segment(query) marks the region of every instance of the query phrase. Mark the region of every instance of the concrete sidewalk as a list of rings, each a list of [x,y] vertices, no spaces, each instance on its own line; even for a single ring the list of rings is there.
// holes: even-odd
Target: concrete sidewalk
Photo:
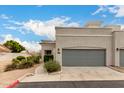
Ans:
[[[89,81],[93,80],[92,81],[98,80],[102,81],[100,80],[124,80],[124,73],[121,73],[111,69],[107,67],[64,67],[63,66],[62,71],[61,73],[57,73],[49,74],[45,72],[44,71],[42,67],[43,66],[39,66],[42,68],[36,69],[41,71],[35,71],[39,73],[35,73],[35,75],[33,76],[26,77],[20,82],[39,82],[54,81]]]

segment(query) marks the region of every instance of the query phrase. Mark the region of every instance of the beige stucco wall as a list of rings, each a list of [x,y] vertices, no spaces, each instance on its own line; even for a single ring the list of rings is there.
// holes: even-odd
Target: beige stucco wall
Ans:
[[[90,49],[88,48],[93,49],[106,49],[106,65],[108,66],[113,64],[112,59],[112,29],[108,28],[82,28],[76,29],[78,28],[56,28],[56,60],[60,62],[62,65],[62,49],[65,48],[77,48]],[[57,54],[58,47],[60,50],[60,54]]]
[[[116,31],[114,32],[113,33],[113,44],[114,42],[113,49],[113,61],[115,64],[115,66],[120,66],[120,49],[124,49],[124,32],[122,31]],[[119,50],[117,50],[118,47]]]
[[[57,37],[59,35],[64,35],[62,34],[67,35],[73,35],[71,34],[76,35],[80,35],[78,36],[83,35],[111,35],[112,29],[110,28],[72,28],[66,27],[68,28],[64,27],[66,28],[62,27],[58,28],[60,27],[56,28],[56,33]]]

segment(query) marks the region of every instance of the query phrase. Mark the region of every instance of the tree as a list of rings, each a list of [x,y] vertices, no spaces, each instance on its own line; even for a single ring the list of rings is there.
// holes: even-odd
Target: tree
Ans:
[[[2,44],[5,46],[10,49],[13,53],[18,53],[24,50],[25,50],[25,48],[17,42],[13,40],[8,40],[10,41],[6,41],[6,43]]]

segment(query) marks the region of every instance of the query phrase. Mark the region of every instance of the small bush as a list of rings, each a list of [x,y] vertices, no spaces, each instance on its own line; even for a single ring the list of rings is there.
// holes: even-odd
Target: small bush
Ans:
[[[27,62],[29,62],[33,63],[33,57],[31,56],[29,56],[25,59],[27,59]]]
[[[45,55],[44,58],[44,62],[53,61],[54,57],[53,55]]]
[[[23,56],[19,56],[15,58],[20,61],[26,58]]]
[[[21,63],[18,68],[21,69],[25,68],[29,68],[33,66],[35,64],[31,61],[28,61],[25,59],[21,61]]]
[[[48,61],[50,62],[46,62],[44,65],[44,68],[48,71],[46,72],[52,73],[50,72],[55,72],[61,70],[61,67],[59,63],[55,61]]]
[[[16,65],[21,64],[21,61],[16,58],[15,57],[12,61],[12,64]]]
[[[28,58],[27,56],[27,61],[34,62],[32,63],[36,64],[40,63],[40,56],[29,56]]]
[[[37,64],[40,63],[40,56],[33,56],[34,62],[35,63]]]
[[[19,56],[17,57],[12,60],[12,64],[6,66],[5,70],[3,71],[7,71],[15,69],[20,69],[29,68],[33,66],[35,64],[41,63],[40,62],[40,57],[38,56],[31,56],[27,57],[21,56]]]

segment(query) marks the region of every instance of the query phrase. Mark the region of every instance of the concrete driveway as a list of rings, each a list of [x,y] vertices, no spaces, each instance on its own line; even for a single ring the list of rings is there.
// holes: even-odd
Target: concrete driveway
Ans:
[[[124,73],[121,73],[111,69],[107,67],[73,67],[67,68],[69,67],[65,67],[62,69],[61,78],[63,81],[73,80],[71,81],[76,80],[81,80],[85,81],[90,80],[124,80]]]
[[[39,82],[54,81],[91,81],[102,80],[100,81],[107,80],[124,80],[124,73],[121,73],[111,69],[107,67],[64,67],[63,66],[62,71],[61,73],[57,73],[49,74],[44,72],[43,69],[40,68],[43,66],[40,66],[39,69],[37,69],[38,74],[37,72],[34,76],[30,76],[25,78],[20,82]]]

